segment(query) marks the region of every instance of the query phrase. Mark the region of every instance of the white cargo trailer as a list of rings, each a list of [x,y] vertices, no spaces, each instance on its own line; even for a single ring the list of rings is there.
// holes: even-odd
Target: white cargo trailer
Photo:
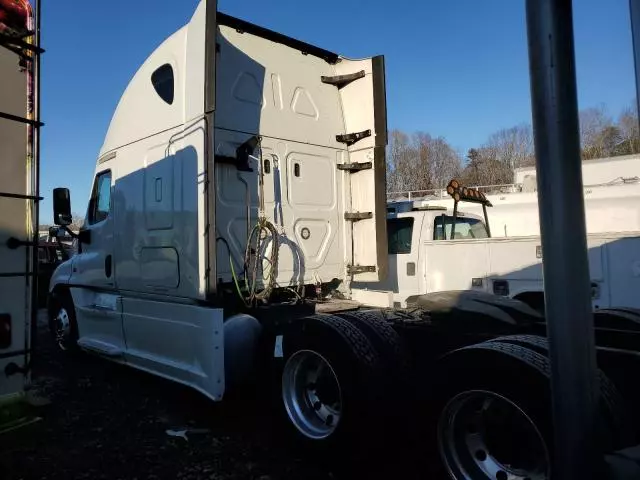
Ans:
[[[0,410],[4,407],[12,411],[15,401],[24,399],[25,387],[29,385],[32,353],[32,332],[35,327],[36,315],[35,304],[37,276],[37,261],[36,252],[38,224],[38,179],[39,151],[38,89],[39,43],[38,2],[34,9],[26,2],[14,2],[12,11],[5,10],[9,5],[0,4],[0,73],[2,79],[0,85]],[[1,418],[10,422],[20,421],[10,414]]]

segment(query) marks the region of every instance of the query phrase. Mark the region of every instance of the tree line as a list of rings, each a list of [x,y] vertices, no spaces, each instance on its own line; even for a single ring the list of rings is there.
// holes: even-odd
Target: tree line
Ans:
[[[535,160],[532,128],[530,124],[521,124],[492,133],[483,145],[469,149],[464,156],[449,144],[444,137],[434,137],[424,132],[408,134],[399,130],[391,130],[387,156],[387,190],[391,192],[438,189],[443,188],[454,176],[467,185],[496,185],[512,183],[515,168],[534,166]],[[615,118],[608,114],[605,105],[585,109],[579,112],[581,153],[584,160],[640,153],[640,137],[637,108],[635,101]]]

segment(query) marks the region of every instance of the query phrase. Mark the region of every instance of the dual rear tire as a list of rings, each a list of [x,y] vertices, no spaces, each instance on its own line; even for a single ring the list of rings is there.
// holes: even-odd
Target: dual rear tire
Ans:
[[[285,335],[281,396],[288,421],[301,439],[318,447],[344,445],[356,439],[361,444],[365,441],[373,443],[383,437],[392,412],[393,385],[399,377],[391,372],[398,371],[403,362],[401,340],[397,334],[385,320],[371,313],[355,312],[343,316],[317,315],[305,318],[295,324]]]
[[[444,357],[439,372],[442,377],[433,407],[438,414],[436,444],[447,474],[453,479],[496,480],[545,480],[551,478],[554,450],[554,441],[551,406],[552,400],[550,383],[551,371],[545,338],[521,335],[501,338],[457,350]],[[599,370],[600,401],[593,427],[596,431],[600,451],[612,451],[630,439],[628,428],[628,415],[622,398],[614,385],[603,372]]]
[[[408,369],[408,359],[401,339],[388,322],[377,312],[355,312],[341,316],[319,315],[302,319],[285,338],[282,399],[292,432],[315,449],[330,447],[352,452],[355,445],[388,443],[402,437],[388,434],[390,425],[401,423],[406,429],[408,420],[418,425],[422,435],[416,438],[421,453],[412,462],[418,462],[426,455],[431,463],[439,463],[440,467],[423,465],[422,470],[456,479],[473,480],[549,480],[554,453],[549,361],[545,349],[545,339],[505,337],[456,350],[441,358],[433,375],[416,377],[430,386],[430,395],[401,419],[394,415],[406,408],[413,391],[403,380]],[[601,387],[601,399],[596,426],[603,450],[613,449],[624,435],[625,411],[621,406],[620,396],[603,372],[599,372]]]

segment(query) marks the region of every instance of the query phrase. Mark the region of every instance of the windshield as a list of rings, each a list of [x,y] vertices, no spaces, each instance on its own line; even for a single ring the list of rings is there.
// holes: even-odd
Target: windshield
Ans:
[[[467,217],[457,217],[456,222],[455,235],[455,239],[484,238],[488,238],[487,230],[483,222],[479,219]],[[438,240],[451,239],[451,234],[453,222],[453,216],[443,215],[436,217],[434,223],[434,240]],[[444,231],[443,229],[444,222]]]

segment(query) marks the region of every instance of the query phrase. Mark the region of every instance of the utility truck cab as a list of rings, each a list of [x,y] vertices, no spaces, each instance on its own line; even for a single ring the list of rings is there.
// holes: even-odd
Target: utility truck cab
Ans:
[[[541,242],[539,236],[506,237],[491,238],[487,209],[492,203],[486,195],[482,201],[476,200],[481,193],[477,189],[462,187],[469,195],[456,199],[457,191],[448,192],[454,197],[454,209],[446,209],[443,199],[389,202],[387,209],[388,255],[389,275],[382,282],[358,282],[353,284],[352,297],[367,306],[405,308],[414,304],[423,295],[456,291],[475,291],[520,300],[540,312],[544,312],[544,297]],[[640,302],[635,292],[640,286],[637,253],[640,249],[639,231],[594,233],[587,236],[589,254],[593,308],[600,309],[621,305],[639,308]],[[464,201],[464,213],[457,209],[458,201]],[[468,211],[478,211],[480,206],[485,219]],[[500,204],[491,211],[499,211]]]
[[[378,282],[356,282],[352,284],[353,298],[365,304],[383,307],[407,307],[407,298],[427,292],[426,280],[427,274],[422,267],[429,252],[423,245],[452,239],[452,233],[455,239],[483,239],[489,237],[489,231],[481,216],[445,207],[445,200],[417,200],[415,201],[390,202],[387,207],[388,276],[385,280]]]

